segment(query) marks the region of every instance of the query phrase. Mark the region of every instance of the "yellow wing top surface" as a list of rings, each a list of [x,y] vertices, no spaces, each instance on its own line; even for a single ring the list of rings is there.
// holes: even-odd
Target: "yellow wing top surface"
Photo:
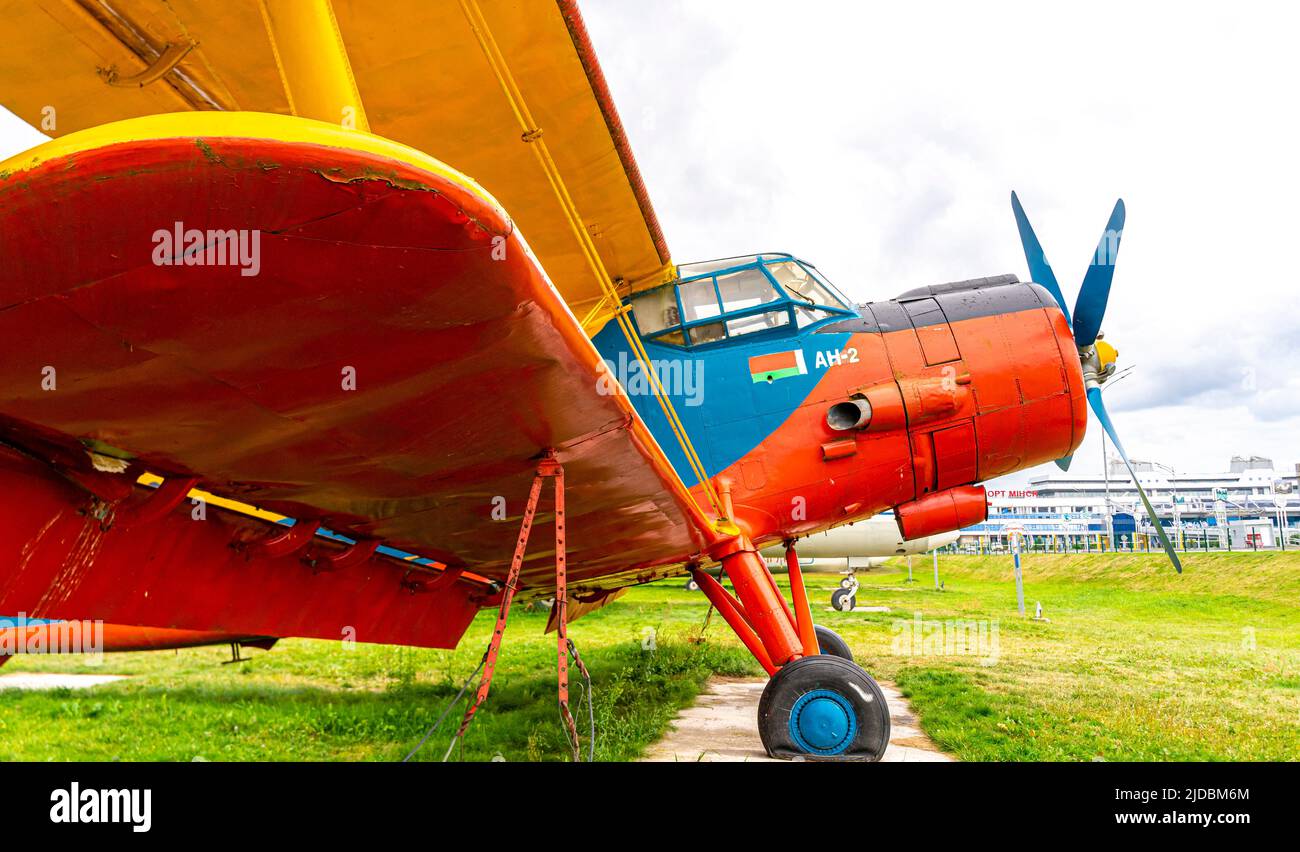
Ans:
[[[521,131],[519,118],[471,22],[471,10],[482,17],[553,158],[560,179],[607,272],[622,293],[653,286],[671,276],[672,263],[573,0],[313,0],[165,0],[0,0],[0,22],[6,46],[0,53],[0,102],[22,119],[53,137],[127,118],[189,110],[237,110],[314,116],[300,77],[293,78],[294,50],[312,61],[328,49],[314,50],[313,39],[330,40],[298,21],[304,10],[319,9],[345,55],[341,74],[349,71],[362,104],[355,126],[426,152],[474,179],[504,205],[575,315],[583,318],[598,302],[603,292],[552,183]]]

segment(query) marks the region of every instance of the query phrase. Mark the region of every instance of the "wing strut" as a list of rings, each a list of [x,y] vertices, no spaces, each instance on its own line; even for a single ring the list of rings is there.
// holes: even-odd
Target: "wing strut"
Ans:
[[[369,133],[370,128],[344,43],[330,0],[261,0],[259,5],[286,97],[293,114]]]
[[[479,708],[485,701],[489,693],[501,644],[539,501],[544,479],[553,478],[555,487],[556,596],[554,606],[558,608],[558,696],[561,715],[565,724],[575,762],[580,760],[580,743],[575,722],[569,708],[569,656],[571,652],[587,684],[587,694],[590,702],[590,676],[567,635],[567,570],[565,540],[564,474],[562,465],[555,459],[553,453],[549,453],[539,464],[530,490],[510,568],[502,595],[494,630],[480,667],[483,673],[475,698],[468,708],[444,756],[444,762],[467,730]],[[592,745],[594,758],[594,738]]]
[[[517,589],[517,584],[533,523],[544,477],[543,469],[540,465],[531,487],[528,500],[521,523],[520,531],[503,591],[493,632],[484,656],[483,674],[474,700],[468,708],[444,758],[446,760],[457,741],[461,739],[471,723],[476,713],[488,696],[511,605]]]

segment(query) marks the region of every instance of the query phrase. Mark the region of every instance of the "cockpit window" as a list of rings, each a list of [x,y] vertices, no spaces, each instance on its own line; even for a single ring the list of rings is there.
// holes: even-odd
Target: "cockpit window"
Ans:
[[[782,287],[793,299],[812,305],[842,306],[841,301],[807,269],[797,262],[786,261],[769,265],[768,270]]]
[[[727,335],[726,328],[722,322],[715,322],[688,328],[691,344],[697,345],[719,341],[725,339]]]
[[[759,268],[755,267],[721,275],[717,279],[720,293],[725,311],[730,312],[755,307],[760,305],[778,301],[781,296],[772,286],[770,281]]]
[[[767,332],[779,333],[781,329],[803,328],[837,316],[854,315],[847,302],[815,269],[787,255],[772,254],[741,257],[680,266],[678,282],[637,294],[630,301],[637,326],[642,336],[659,343],[691,347]]]
[[[767,255],[751,255],[726,258],[680,265],[678,269],[679,279],[689,279],[697,276],[736,268],[770,260],[785,260],[789,255]]]
[[[798,328],[802,328],[835,315],[826,310],[799,305],[795,309],[796,320]]]
[[[664,286],[639,295],[631,302],[637,325],[643,335],[652,335],[667,328],[679,326],[681,321],[676,300],[675,288],[671,286]]]
[[[817,281],[821,283],[825,289],[831,293],[836,299],[835,303],[846,308],[852,308],[853,302],[849,299],[823,275],[814,267],[810,264],[800,262],[800,265],[811,273]]]
[[[746,316],[736,319],[727,321],[726,326],[729,335],[733,337],[778,328],[789,324],[789,310],[782,309],[778,311],[772,311]]]
[[[714,279],[709,277],[680,284],[678,288],[685,323],[689,324],[696,321],[718,317],[722,312]],[[688,326],[687,332],[692,345],[715,342],[726,338],[726,332],[722,321],[708,324]]]
[[[712,318],[720,315],[721,311],[718,302],[717,292],[712,278],[705,278],[681,284],[679,288],[679,293],[685,322],[689,323],[696,320]]]

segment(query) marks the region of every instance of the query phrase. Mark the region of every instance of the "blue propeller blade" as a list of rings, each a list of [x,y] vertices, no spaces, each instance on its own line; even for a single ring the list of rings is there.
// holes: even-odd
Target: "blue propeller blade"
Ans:
[[[1093,387],[1087,391],[1088,401],[1098,420],[1114,444],[1127,468],[1147,513],[1153,524],[1166,553],[1178,572],[1182,572],[1181,563],[1144,490],[1139,483],[1130,461],[1114,428],[1104,405],[1100,388]],[[1122,204],[1120,210],[1122,216]]]
[[[1068,455],[1058,459],[1055,462],[1059,469],[1063,471],[1068,471],[1072,461],[1073,455]]]
[[[1119,198],[1114,208],[1085,277],[1075,304],[1073,324],[1073,330],[1076,343],[1080,348],[1092,345],[1097,338],[1105,312],[1126,215],[1124,202]]]
[[[1046,288],[1057,301],[1068,323],[1071,321],[1071,314],[1062,291],[1040,244],[1030,224],[1016,193],[1013,190],[1011,198],[1013,210],[1032,281]]]

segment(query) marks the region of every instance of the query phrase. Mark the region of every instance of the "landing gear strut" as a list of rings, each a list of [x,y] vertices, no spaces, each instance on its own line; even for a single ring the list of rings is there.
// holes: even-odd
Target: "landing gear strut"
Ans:
[[[764,561],[744,535],[723,544],[715,554],[736,591],[735,597],[710,575],[697,568],[691,573],[697,584],[771,677],[760,701],[758,718],[760,737],[769,756],[793,759],[876,761],[883,755],[888,743],[890,722],[886,700],[875,681],[853,661],[847,643],[833,631],[813,624],[801,569],[792,543],[787,543],[786,557],[789,570],[793,608],[786,603]]]
[[[831,605],[834,610],[842,612],[848,612],[856,608],[856,594],[860,585],[855,574],[851,573],[840,582],[840,588],[833,592],[831,598]]]

